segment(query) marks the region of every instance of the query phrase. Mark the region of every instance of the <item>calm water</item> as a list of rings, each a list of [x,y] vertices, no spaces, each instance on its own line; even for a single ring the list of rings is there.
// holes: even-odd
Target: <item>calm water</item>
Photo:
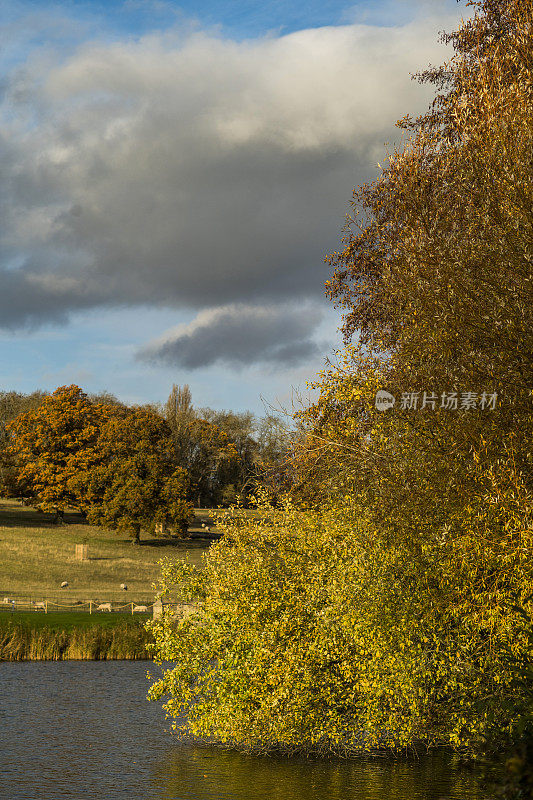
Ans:
[[[448,758],[440,756],[407,763],[382,760],[316,761],[250,757],[215,749],[198,748],[176,742],[167,731],[168,725],[160,705],[146,701],[148,662],[37,662],[0,664],[0,797],[4,800],[61,800],[65,798],[98,800],[325,800],[475,800],[482,798],[472,773],[456,771]]]

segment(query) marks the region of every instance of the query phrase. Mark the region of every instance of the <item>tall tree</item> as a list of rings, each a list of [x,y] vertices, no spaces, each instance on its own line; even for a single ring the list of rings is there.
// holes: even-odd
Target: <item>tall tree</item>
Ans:
[[[193,408],[191,393],[188,385],[181,387],[174,385],[164,408],[164,415],[172,433],[175,450],[176,463],[187,470],[190,478],[189,491],[189,498],[199,506],[216,505],[220,500],[220,484],[221,472],[232,468],[238,458],[235,446],[230,440],[226,432],[204,415]]]
[[[295,482],[293,471],[294,463],[293,459],[295,444],[298,438],[298,431],[290,427],[287,423],[279,414],[269,413],[259,421],[257,428],[258,460],[257,469],[259,484],[265,487],[269,487],[274,493],[287,492]]]
[[[533,580],[531,565],[532,464],[533,302],[532,146],[533,10],[531,2],[481,2],[477,16],[449,39],[458,47],[451,64],[420,76],[446,89],[426,116],[400,124],[415,131],[404,149],[393,154],[377,182],[356,192],[343,250],[330,258],[336,272],[327,287],[331,298],[346,310],[344,330],[347,347],[337,368],[330,369],[319,385],[320,400],[306,415],[310,445],[302,456],[316,493],[336,498],[349,493],[358,498],[382,546],[406,552],[422,577],[433,562],[434,577],[413,589],[425,602],[419,612],[446,646],[446,657],[463,663],[464,685],[453,687],[453,672],[441,678],[439,715],[444,711],[452,743],[517,731],[530,714],[526,673],[519,693],[511,659],[527,661]],[[376,391],[385,389],[396,398],[396,405],[384,413],[375,410]],[[356,346],[349,344],[356,331],[360,340]],[[484,707],[486,716],[480,719],[475,710]],[[411,601],[402,599],[406,613]]]
[[[171,632],[165,619],[157,631],[160,655],[176,664],[154,689],[155,696],[168,695],[171,714],[189,713],[194,734],[248,747],[353,751],[378,746],[400,749],[421,743],[475,748],[533,735],[532,657],[533,625],[532,449],[533,295],[532,149],[533,7],[531,0],[487,0],[477,4],[477,16],[449,38],[457,49],[452,62],[429,76],[444,92],[429,113],[412,124],[414,136],[391,157],[378,181],[356,192],[343,250],[330,258],[336,272],[327,286],[330,296],[345,309],[346,349],[318,382],[319,400],[301,416],[303,433],[297,472],[307,481],[317,511],[266,508],[252,523],[243,518],[227,523],[228,535],[209,555],[202,576],[177,565],[163,574],[166,587],[185,587],[202,602],[195,617]],[[385,412],[375,408],[377,391],[390,391],[397,403]]]
[[[139,544],[142,528],[156,534],[158,528],[171,530],[174,536],[182,536],[186,531],[192,507],[187,501],[188,478],[187,471],[175,464],[174,446],[170,428],[157,412],[144,408],[108,407],[105,419],[101,423],[96,444],[98,455],[97,462],[85,473],[78,475],[78,487],[89,521],[131,534],[133,544]]]
[[[79,387],[72,385],[57,388],[51,395],[47,396],[33,409],[21,414],[9,422],[6,427],[9,440],[8,452],[16,467],[16,485],[44,510],[55,513],[57,522],[62,522],[66,505],[77,505],[78,499],[75,487],[79,474],[87,471],[94,456],[94,447],[100,420],[100,407],[93,404]]]
[[[192,404],[192,395],[189,387],[186,383],[183,387],[174,384],[164,407],[164,416],[172,432],[176,451],[177,462],[184,467],[188,466],[189,453],[191,444],[191,424],[196,416]]]
[[[231,446],[231,457],[224,457],[219,460],[216,478],[213,488],[214,501],[216,505],[228,505],[238,501],[245,502],[255,483],[257,476],[259,445],[255,437],[256,425],[254,415],[250,412],[217,411],[207,408],[199,410],[200,416],[212,424],[226,437]],[[228,447],[224,445],[224,453]]]

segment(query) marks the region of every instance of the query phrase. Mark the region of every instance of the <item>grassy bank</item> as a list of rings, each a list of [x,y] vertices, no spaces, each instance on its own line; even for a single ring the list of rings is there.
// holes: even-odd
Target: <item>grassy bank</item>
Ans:
[[[0,632],[9,626],[20,625],[34,629],[49,628],[56,631],[61,630],[70,630],[76,628],[89,628],[96,627],[108,628],[126,625],[139,627],[139,625],[152,617],[152,613],[135,615],[112,613],[101,613],[89,615],[88,613],[78,612],[49,613],[45,614],[41,612],[15,612],[5,611],[0,613]]]
[[[86,614],[51,614],[47,615],[32,613],[2,613],[0,617],[0,661],[47,660],[82,660],[145,659],[151,657],[145,647],[150,638],[139,619],[118,618],[118,614],[95,618]]]

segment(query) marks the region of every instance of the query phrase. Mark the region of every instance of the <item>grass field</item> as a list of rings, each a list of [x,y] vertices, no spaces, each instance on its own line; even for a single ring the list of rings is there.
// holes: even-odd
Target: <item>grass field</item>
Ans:
[[[130,539],[115,532],[86,524],[78,514],[66,514],[64,526],[56,526],[49,515],[39,513],[15,500],[0,499],[0,600],[5,596],[55,600],[64,604],[91,599],[130,602],[151,602],[155,596],[152,586],[157,580],[159,572],[158,561],[164,557],[181,558],[188,556],[192,563],[200,564],[202,554],[210,544],[206,539],[185,540],[175,543],[145,535],[141,536],[141,546],[132,546]],[[196,511],[197,519],[190,529],[193,534],[202,532],[201,523],[209,521],[209,510]],[[75,544],[87,544],[89,559],[85,561],[75,561]],[[67,580],[70,586],[62,591],[59,584]],[[128,591],[121,591],[120,583],[128,585]],[[103,618],[105,614],[98,614],[96,618]]]
[[[126,614],[108,613],[89,614],[76,612],[51,613],[45,614],[41,612],[13,612],[5,611],[0,613],[0,630],[4,630],[15,625],[20,625],[37,630],[37,629],[48,628],[55,631],[66,631],[76,628],[88,628],[96,626],[108,628],[124,625],[140,626],[153,617],[151,613],[130,615]]]

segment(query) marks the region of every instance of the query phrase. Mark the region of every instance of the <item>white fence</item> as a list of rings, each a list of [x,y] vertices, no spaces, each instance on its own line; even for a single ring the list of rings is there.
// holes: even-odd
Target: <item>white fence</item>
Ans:
[[[158,599],[152,602],[132,601],[125,603],[118,601],[102,599],[91,599],[84,601],[77,600],[70,603],[47,598],[38,600],[31,597],[16,597],[6,596],[0,599],[0,612],[32,612],[39,613],[68,612],[83,612],[91,614],[102,613],[145,614],[152,613],[153,618],[157,619],[162,615],[163,609],[169,610],[176,615],[188,615],[196,608],[196,604],[184,602],[178,603],[162,602]]]

